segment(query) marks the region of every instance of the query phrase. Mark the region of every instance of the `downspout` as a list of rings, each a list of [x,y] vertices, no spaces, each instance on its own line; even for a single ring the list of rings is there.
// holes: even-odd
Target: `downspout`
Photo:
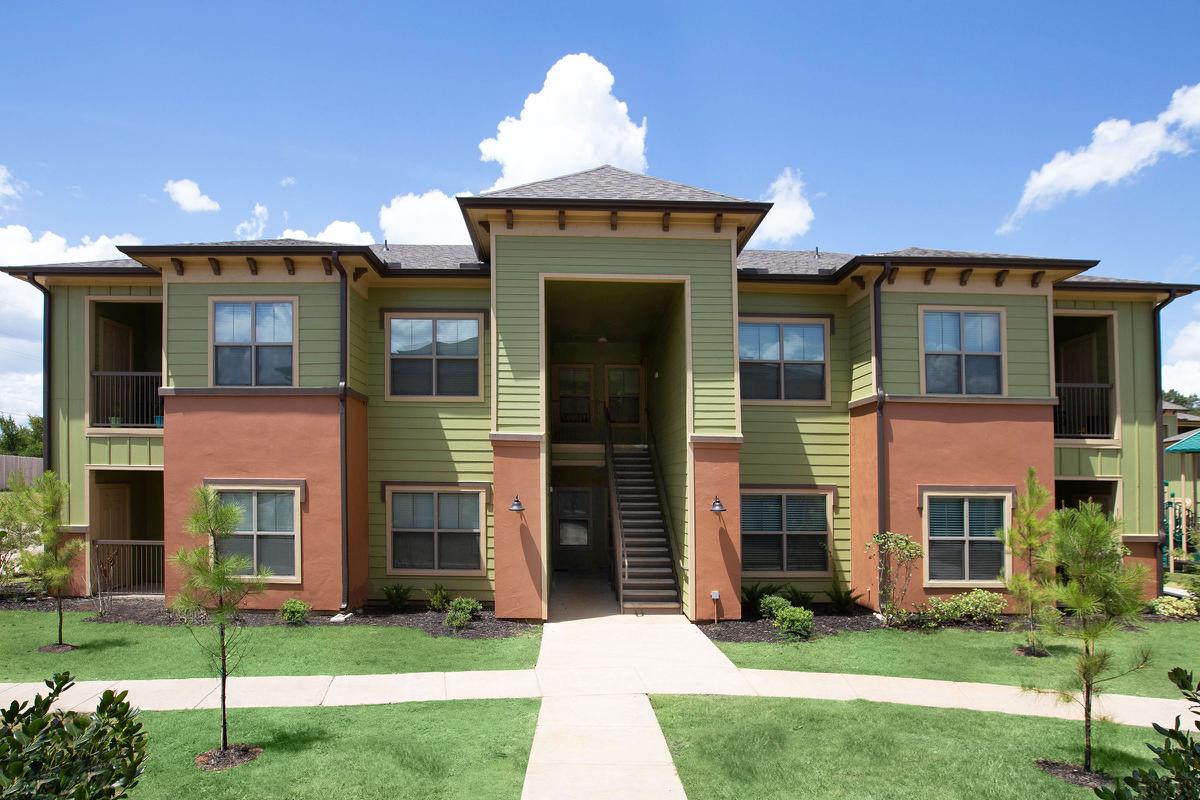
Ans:
[[[1156,449],[1156,492],[1157,504],[1155,519],[1160,543],[1165,531],[1164,509],[1165,499],[1164,478],[1165,480],[1164,447],[1162,442],[1163,420],[1163,401],[1161,353],[1161,310],[1177,298],[1176,289],[1169,289],[1167,298],[1154,306],[1153,324],[1154,362],[1155,410],[1156,424],[1154,438]],[[1161,593],[1164,585],[1163,567],[1161,555],[1156,560],[1156,594]],[[1167,547],[1173,547],[1173,542],[1168,542]]]
[[[888,462],[885,435],[885,402],[882,333],[882,284],[891,269],[891,261],[886,261],[883,270],[874,282],[872,289],[873,337],[873,349],[875,388],[877,403],[877,481],[878,521],[879,533],[888,530],[890,521],[888,498]]]
[[[347,429],[347,384],[348,296],[347,273],[340,261],[338,252],[334,250],[331,254],[332,263],[339,275],[339,380],[338,385],[339,419],[340,492],[341,518],[342,591],[340,609],[341,613],[346,613],[349,605],[349,541],[348,496]]]
[[[43,294],[43,374],[42,378],[43,388],[43,432],[42,436],[43,466],[47,472],[52,469],[50,446],[51,420],[51,384],[52,380],[51,363],[51,344],[52,338],[51,315],[51,294],[47,287],[37,282],[35,273],[31,271],[26,274],[27,281]]]

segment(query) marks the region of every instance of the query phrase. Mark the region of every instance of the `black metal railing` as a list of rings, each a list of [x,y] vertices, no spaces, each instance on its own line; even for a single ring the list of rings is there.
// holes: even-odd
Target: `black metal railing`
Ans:
[[[616,475],[615,458],[615,447],[612,432],[612,421],[607,404],[604,409],[605,461],[610,509],[609,510],[612,527],[611,548],[611,566],[617,597],[618,609],[623,610],[623,592],[624,584],[628,577],[628,560],[624,550],[623,537],[623,530],[618,493],[619,489]]]
[[[163,404],[159,391],[162,381],[160,372],[126,372],[98,371],[92,373],[91,426],[98,427],[129,428],[162,426]]]
[[[92,566],[94,590],[98,595],[161,595],[164,591],[164,543],[160,540],[94,540]]]
[[[1055,409],[1055,437],[1060,438],[1110,438],[1114,436],[1113,389],[1112,384],[1088,383],[1057,383],[1056,388],[1058,403]]]

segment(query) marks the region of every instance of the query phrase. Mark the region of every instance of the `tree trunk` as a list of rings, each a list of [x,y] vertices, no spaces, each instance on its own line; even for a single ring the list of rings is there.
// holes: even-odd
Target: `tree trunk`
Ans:
[[[59,646],[63,646],[63,600],[61,590],[57,594],[57,605],[58,627],[58,638],[57,642]]]
[[[1084,680],[1084,769],[1088,772],[1092,772],[1092,718],[1093,684],[1091,680]],[[1085,642],[1085,649],[1086,656],[1090,661],[1092,654],[1092,646],[1090,642]]]
[[[220,689],[221,719],[221,750],[228,750],[228,735],[226,695],[227,675],[227,659],[225,626],[223,622],[218,625],[219,645],[219,667]]]

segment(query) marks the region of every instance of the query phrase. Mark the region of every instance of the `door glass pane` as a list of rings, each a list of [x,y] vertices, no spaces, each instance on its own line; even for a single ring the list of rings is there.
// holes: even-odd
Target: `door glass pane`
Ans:
[[[225,386],[247,386],[251,384],[251,348],[247,346],[231,347],[227,346],[219,346],[215,348],[215,362],[214,377],[216,385]]]
[[[750,323],[739,323],[739,358],[747,360],[779,360],[780,355],[779,328],[778,324]]]
[[[590,513],[589,493],[585,490],[559,490],[556,494],[560,518],[588,518]]]
[[[260,571],[268,571],[271,575],[283,577],[291,577],[295,575],[295,538],[291,535],[259,535],[258,540],[258,567]]]
[[[254,569],[253,560],[253,536],[234,535],[232,536],[218,538],[215,543],[216,553],[219,557],[226,558],[233,556],[238,556],[246,560],[243,568],[238,570],[238,574],[252,574]]]
[[[248,492],[232,492],[222,491],[217,494],[223,503],[231,504],[237,506],[241,512],[241,516],[237,528],[238,531],[244,531],[248,532],[252,530],[252,515],[251,511],[252,501],[252,493]]]
[[[255,303],[255,340],[259,343],[291,343],[293,330],[293,305],[289,302],[277,303]]]
[[[433,395],[433,364],[432,359],[392,359],[390,380],[391,386],[391,394],[401,396],[410,396],[427,397]]]
[[[392,526],[394,530],[407,529],[430,530],[434,529],[433,499],[434,495],[430,493],[411,493],[397,492],[392,495]]]
[[[265,386],[291,386],[293,377],[292,362],[292,346],[273,346],[263,347],[259,346],[256,350],[256,385]]]
[[[588,523],[585,521],[573,520],[564,520],[559,523],[559,544],[566,546],[586,546],[588,543]]]
[[[784,364],[784,399],[803,400],[825,400],[825,364]]]
[[[980,353],[997,353],[1001,352],[1000,333],[1000,315],[996,313],[965,312],[963,316],[964,351]]]
[[[824,361],[824,326],[820,324],[795,324],[783,326],[784,338],[784,360],[793,361]]]
[[[778,571],[783,569],[782,556],[782,542],[783,534],[773,535],[767,535],[755,534],[742,536],[742,554],[743,570],[748,571]]]
[[[462,359],[444,360],[438,359],[437,364],[437,394],[443,396],[475,396],[479,394],[478,368],[479,362],[475,359]]]
[[[963,553],[964,543],[960,541],[931,541],[929,545],[929,576],[931,580],[964,580],[963,559]]]
[[[397,355],[432,355],[433,321],[429,319],[413,319],[393,318],[390,322],[390,353]]]
[[[969,546],[969,579],[974,580],[995,580],[1003,576],[1003,558],[1004,548],[1002,543],[998,540],[991,541],[970,541]]]
[[[966,355],[965,360],[966,384],[966,394],[993,394],[997,395],[1001,393],[1001,356]]]
[[[787,538],[786,568],[788,571],[823,572],[827,570],[828,566],[827,537],[823,536],[789,534]]]
[[[438,498],[438,528],[442,530],[447,529],[456,529],[479,530],[479,495],[475,493],[439,493]]]
[[[251,303],[240,303],[218,302],[214,304],[214,343],[251,343],[251,327],[252,307]]]
[[[937,312],[931,311],[924,314],[924,345],[926,353],[941,352],[956,352],[960,350],[960,316],[958,312]]]
[[[393,532],[393,569],[434,569],[434,532]]]
[[[780,375],[780,365],[776,363],[750,363],[744,362],[739,365],[741,395],[742,399],[780,399],[779,379]]]
[[[289,492],[257,492],[258,531],[281,532],[289,532],[294,530],[294,505],[295,493]]]
[[[443,319],[436,321],[437,335],[437,354],[451,356],[474,356],[478,354],[478,319]]]
[[[438,536],[438,568],[454,570],[474,570],[480,568],[479,533],[451,533],[441,532]]]
[[[754,494],[741,496],[741,529],[746,532],[767,531],[783,531],[783,504],[781,495],[763,495]]]
[[[960,537],[964,535],[965,516],[962,498],[931,497],[927,499],[928,505],[928,528],[930,537]]]
[[[926,354],[926,392],[937,394],[962,394],[959,370],[959,360],[961,356]]]

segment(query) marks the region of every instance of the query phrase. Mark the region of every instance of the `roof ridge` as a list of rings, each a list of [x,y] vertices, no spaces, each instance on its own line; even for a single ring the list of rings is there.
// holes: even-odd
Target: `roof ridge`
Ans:
[[[525,182],[520,184],[492,189],[479,193],[477,197],[485,197],[497,192],[514,190],[524,188],[549,181],[574,177],[597,171],[606,167],[631,174],[635,174],[607,163],[603,163],[594,167],[578,171]]]

